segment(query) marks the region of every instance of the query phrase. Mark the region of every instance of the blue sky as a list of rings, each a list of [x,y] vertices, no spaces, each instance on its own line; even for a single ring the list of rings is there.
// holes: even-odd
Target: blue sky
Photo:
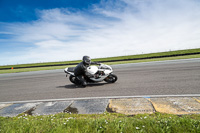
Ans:
[[[59,61],[74,60],[81,59],[83,55],[88,55],[92,58],[128,55],[175,50],[195,48],[200,48],[200,0],[153,0],[155,1],[147,0],[31,0],[0,0],[0,65],[31,63]]]
[[[0,12],[1,16],[0,21],[7,22],[27,22],[39,19],[38,18],[37,11],[41,10],[45,10],[57,8],[67,8],[72,10],[75,9],[81,10],[86,9],[93,5],[94,4],[99,3],[99,0],[31,0],[33,1],[27,0],[1,0],[0,3]]]

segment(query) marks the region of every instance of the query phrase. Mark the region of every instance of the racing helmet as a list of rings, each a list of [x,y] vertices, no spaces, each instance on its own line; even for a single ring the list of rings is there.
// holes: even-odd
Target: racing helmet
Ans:
[[[89,65],[91,64],[91,60],[89,56],[83,56],[83,60],[82,58],[84,64]]]

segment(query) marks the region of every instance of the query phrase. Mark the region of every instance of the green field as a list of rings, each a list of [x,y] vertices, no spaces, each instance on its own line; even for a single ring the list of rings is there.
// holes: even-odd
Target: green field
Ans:
[[[86,115],[76,114],[64,113],[60,113],[60,114],[44,116],[30,116],[25,114],[17,116],[18,117],[8,118],[0,117],[0,132],[5,133],[131,133],[135,132],[154,133],[200,133],[200,115],[185,115],[181,116],[165,114],[158,113],[150,114],[145,114],[132,116],[128,116],[120,114],[110,113]]]
[[[185,55],[183,56],[182,54],[194,53],[198,53],[200,52],[200,48],[197,49],[181,50],[177,51],[173,51],[156,53],[146,54],[136,55],[124,56],[114,57],[104,58],[92,59],[92,61],[102,62],[107,61],[109,61],[105,63],[109,65],[116,64],[135,63],[142,62],[159,61],[168,60],[183,59],[196,58],[200,58],[200,54],[189,55]],[[74,61],[56,62],[43,63],[27,64],[14,65],[0,66],[0,73],[0,74],[5,73],[12,73],[23,72],[32,71],[47,70],[60,69],[64,69],[65,67],[74,66],[76,65],[66,65],[69,64],[73,63],[77,64],[82,61],[80,60],[76,60],[78,61]],[[20,68],[23,67],[34,67],[32,66],[36,66],[38,67],[30,68]],[[160,56],[170,56],[168,57],[154,58]],[[152,56],[152,59],[138,59],[141,58],[151,58]],[[123,61],[115,61],[117,60],[125,60]],[[1,70],[6,68],[8,70]],[[127,61],[126,61],[127,59],[131,59]],[[51,65],[47,67],[46,65]],[[54,65],[58,65],[59,66],[54,66]],[[11,69],[12,67],[15,69]],[[176,56],[174,56],[172,55],[176,55]],[[179,56],[177,56],[177,55],[181,55]],[[19,68],[17,69],[14,68]],[[170,57],[171,56],[173,57]]]

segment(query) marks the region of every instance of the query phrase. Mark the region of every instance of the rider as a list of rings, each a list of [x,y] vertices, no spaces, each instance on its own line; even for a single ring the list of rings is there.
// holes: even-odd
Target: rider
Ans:
[[[81,85],[85,87],[87,85],[86,81],[84,77],[86,74],[87,67],[91,66],[89,65],[91,64],[95,64],[99,65],[100,63],[95,62],[91,62],[91,60],[89,56],[83,56],[82,62],[81,62],[75,67],[74,72],[74,73],[76,77],[81,83]]]

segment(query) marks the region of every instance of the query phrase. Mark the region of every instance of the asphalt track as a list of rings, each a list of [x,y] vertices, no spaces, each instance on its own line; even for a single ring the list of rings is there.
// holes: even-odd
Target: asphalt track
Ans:
[[[175,95],[200,94],[200,58],[196,59],[188,59],[184,60],[164,61],[158,62],[140,63],[117,65],[112,66],[116,75],[118,75],[118,81],[113,84],[108,84],[104,82],[96,84],[91,84],[84,88],[73,85],[65,75],[64,70],[51,70],[45,71],[29,72],[9,74],[0,74],[0,102],[19,101],[33,100],[56,99],[74,98],[93,97],[100,97],[123,96],[153,95]]]

